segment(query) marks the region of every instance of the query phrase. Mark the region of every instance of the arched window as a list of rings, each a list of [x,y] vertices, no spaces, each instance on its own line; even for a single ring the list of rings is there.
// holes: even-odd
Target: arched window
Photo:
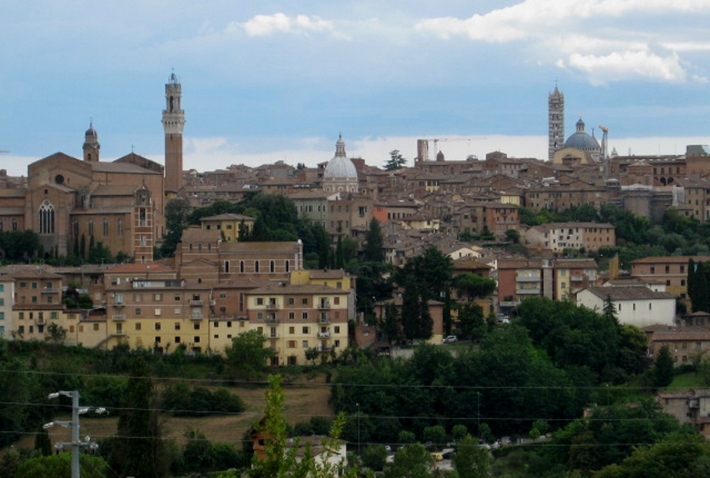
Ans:
[[[105,237],[109,236],[109,222],[107,218],[104,218],[103,221],[103,236]]]
[[[271,259],[269,267],[270,269],[270,273],[274,273],[275,271],[275,261]]]
[[[118,223],[118,234],[119,236],[123,236],[124,232],[123,224],[123,220],[119,218]]]
[[[55,227],[55,222],[54,207],[52,203],[46,198],[41,204],[39,210],[39,222],[40,234],[53,234]]]

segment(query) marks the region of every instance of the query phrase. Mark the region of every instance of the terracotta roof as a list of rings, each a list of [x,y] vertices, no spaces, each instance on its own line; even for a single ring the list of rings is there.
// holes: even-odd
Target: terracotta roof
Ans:
[[[31,264],[29,265],[8,265],[0,268],[0,274],[9,276],[17,279],[22,278],[32,278],[55,279],[62,279],[62,276],[56,273],[53,267],[45,265],[35,265]]]
[[[250,216],[238,214],[229,213],[226,213],[202,218],[201,221],[227,221],[232,220],[239,221],[243,220],[246,221],[255,220],[255,218]]]
[[[710,261],[710,256],[651,256],[653,257],[648,257],[631,261],[631,264],[644,264],[667,263],[679,264],[682,263],[688,263],[691,258],[696,262],[705,262]]]
[[[663,292],[656,292],[644,286],[638,286],[616,287],[611,286],[609,287],[591,287],[584,289],[602,299],[610,297],[612,301],[633,300],[669,299],[675,300],[675,296],[669,293]]]
[[[133,263],[131,264],[122,264],[106,271],[106,274],[121,274],[146,273],[177,272],[173,269],[157,263]]]
[[[292,285],[284,282],[283,285],[277,284],[271,284],[248,291],[250,295],[287,294],[331,294],[348,295],[351,291],[334,288],[322,285]]]

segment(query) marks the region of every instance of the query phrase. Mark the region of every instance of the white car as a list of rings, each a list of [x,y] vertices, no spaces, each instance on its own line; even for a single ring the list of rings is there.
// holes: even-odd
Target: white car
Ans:
[[[450,335],[443,339],[443,344],[452,344],[457,342],[458,341],[457,336],[453,335]]]

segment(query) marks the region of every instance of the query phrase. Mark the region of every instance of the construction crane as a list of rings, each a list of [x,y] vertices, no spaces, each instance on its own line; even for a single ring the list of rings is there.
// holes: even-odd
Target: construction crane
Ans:
[[[419,160],[425,161],[429,160],[428,153],[428,146],[430,141],[433,142],[434,147],[433,154],[434,160],[438,153],[438,142],[459,141],[471,141],[484,140],[488,137],[481,136],[479,137],[454,137],[444,138],[422,139],[418,140],[418,154]]]
[[[607,150],[608,146],[608,128],[602,125],[597,126],[603,133],[602,137],[601,152],[601,161],[603,166],[604,180],[607,180],[609,177],[609,173],[608,154]]]

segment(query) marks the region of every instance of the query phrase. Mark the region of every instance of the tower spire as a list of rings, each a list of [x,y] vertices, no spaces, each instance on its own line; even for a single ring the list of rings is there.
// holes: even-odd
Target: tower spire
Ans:
[[[93,127],[93,122],[90,118],[90,124],[89,129],[86,130],[85,135],[85,141],[83,145],[83,151],[84,161],[91,162],[98,162],[99,160],[100,145],[98,141],[98,135],[96,131]]]
[[[183,151],[182,136],[185,123],[185,116],[184,112],[181,108],[181,85],[177,76],[172,72],[168,81],[165,85],[166,106],[162,115],[162,120],[165,136],[165,189],[177,192],[182,188],[183,158]]]
[[[562,148],[565,141],[564,126],[564,94],[559,91],[556,79],[554,92],[550,93],[548,97],[548,160],[552,160],[556,151]]]

